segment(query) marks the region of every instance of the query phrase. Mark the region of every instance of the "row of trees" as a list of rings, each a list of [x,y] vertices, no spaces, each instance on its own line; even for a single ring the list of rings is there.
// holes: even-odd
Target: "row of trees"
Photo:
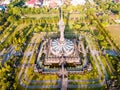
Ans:
[[[25,7],[21,7],[14,5],[11,6],[10,4],[8,11],[9,14],[21,15],[30,14],[37,14],[48,13],[46,14],[51,13],[59,13],[59,7],[55,8],[44,7],[36,8],[30,8],[23,6]],[[82,14],[84,10],[85,12],[85,6],[80,5],[76,6],[68,5],[64,5],[62,6],[63,12],[67,13],[68,12],[77,12],[81,13],[82,11]],[[81,9],[78,9],[79,8]]]
[[[92,13],[90,8],[87,8],[88,10],[87,14],[88,18],[89,23],[90,21],[89,25],[93,31],[96,38],[98,42],[101,49],[102,51],[103,47],[106,51],[106,49],[111,50],[113,46],[115,48],[116,48],[115,50],[119,51],[119,49],[116,45],[112,39],[112,38],[109,34],[105,29],[103,25],[104,25],[103,22],[107,20],[107,17],[106,17],[109,13],[108,10],[110,10],[110,5],[105,2],[98,0],[96,0],[96,1],[98,5],[96,9],[97,10],[92,10]],[[106,54],[107,59],[111,62],[114,68],[114,69],[116,72],[117,73],[116,76],[119,77],[120,73],[120,64],[119,66],[120,62],[119,59],[120,57],[118,56],[113,56]],[[97,12],[98,14],[99,12],[103,12],[102,13],[101,17],[97,17],[95,16]],[[109,3],[114,3],[110,1]],[[103,16],[104,14],[105,16],[104,18]],[[114,5],[116,5],[115,3]],[[100,21],[101,20],[103,21]],[[95,29],[97,30],[94,30]]]
[[[99,44],[101,47],[102,48],[109,50],[113,49],[113,48],[117,51],[119,51],[119,49],[116,45],[112,39],[112,38],[101,24],[97,18],[93,15],[94,19],[97,21],[96,25],[97,31],[98,29],[97,34],[95,32],[95,36],[99,38],[97,38],[99,42]],[[120,72],[120,64],[119,66],[120,62],[119,59],[120,57],[119,56],[115,56],[107,55],[106,56],[108,59],[108,61],[109,59],[112,64],[114,68],[114,70],[116,70],[117,75],[119,78]]]
[[[10,62],[5,63],[4,67],[0,65],[0,84],[1,90],[16,90],[16,86],[15,73],[15,67],[14,69],[13,64],[10,60]],[[13,59],[12,57],[11,61]]]
[[[103,11],[108,11],[109,10],[113,12],[114,14],[118,14],[120,18],[120,3],[116,3],[111,1],[112,0],[105,1],[95,0],[99,7],[99,8],[105,10]]]
[[[4,32],[4,30],[11,24],[9,22],[5,22],[3,26],[2,24],[0,27],[0,34]]]

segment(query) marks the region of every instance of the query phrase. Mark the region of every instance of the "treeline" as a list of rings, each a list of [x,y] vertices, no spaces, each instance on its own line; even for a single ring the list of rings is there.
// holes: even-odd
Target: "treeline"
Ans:
[[[24,6],[20,7],[16,5],[10,5],[8,8],[8,13],[11,14],[21,15],[30,14],[40,14],[45,13],[43,14],[47,13],[46,14],[50,13],[51,14],[55,13],[59,13],[60,8],[59,7],[55,8],[43,7],[36,8],[32,8]],[[63,5],[62,8],[63,12],[66,13],[70,12],[73,13],[77,13],[75,12],[80,13],[85,13],[82,11],[85,11],[85,6],[78,5],[78,6],[67,5]],[[78,9],[79,8],[81,9]]]
[[[0,86],[1,90],[16,90],[17,85],[15,84],[17,84],[16,81],[17,83],[16,79],[15,74],[16,76],[15,72],[15,68],[13,64],[14,63],[10,61],[12,60],[13,62],[13,58],[11,58],[9,62],[6,62],[4,66],[0,65]],[[15,60],[15,57],[14,58]]]
[[[99,32],[101,32],[104,37],[105,41],[107,41],[107,43],[106,42],[103,43],[108,45],[106,45],[106,48],[103,49],[108,49],[107,47],[109,47],[109,44],[112,47],[112,49],[114,49],[116,52],[120,52],[120,48],[116,45],[116,43],[114,43],[114,41],[113,41],[112,37],[108,33],[105,29],[101,24],[97,18],[96,16],[92,15],[97,22],[96,28],[99,30]],[[106,55],[107,58],[109,59],[113,66],[115,71],[115,69],[117,74],[116,75],[117,75],[117,78],[120,78],[119,75],[120,75],[120,60],[119,60],[120,57],[119,53],[118,54],[117,56]],[[109,48],[110,49],[110,48]],[[120,83],[119,84],[120,84]]]
[[[114,1],[108,0],[107,1],[95,0],[95,1],[98,5],[99,7],[105,11],[109,10],[115,14],[119,14],[120,17],[120,3],[115,3]]]
[[[99,24],[97,26],[99,30],[103,33],[104,37],[106,37],[107,41],[111,43],[109,44],[113,44],[111,45],[114,46],[116,49],[116,51],[120,51],[120,49],[116,44],[115,42],[114,44],[114,41],[107,31],[106,29],[105,31],[105,29],[101,24],[95,15],[92,15],[97,22]],[[108,41],[108,39],[109,39],[109,40]]]
[[[4,30],[11,24],[8,22],[4,22],[4,25],[1,25],[0,28],[0,34],[4,32]]]

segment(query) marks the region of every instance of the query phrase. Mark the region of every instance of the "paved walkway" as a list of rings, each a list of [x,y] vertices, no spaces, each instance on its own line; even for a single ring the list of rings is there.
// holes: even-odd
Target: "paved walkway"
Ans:
[[[98,69],[98,73],[99,73],[101,77],[102,73],[100,69],[102,67],[103,74],[105,75],[105,79],[108,79],[108,75],[106,70],[100,58],[100,55],[98,53],[96,48],[94,47],[96,47],[93,42],[95,42],[95,38],[94,40],[91,35],[88,36],[87,34],[86,40],[88,43],[88,45],[90,49],[90,51],[92,55],[94,61],[95,61],[97,69]],[[93,39],[91,40],[87,39],[89,38]],[[101,66],[101,67],[100,68],[100,66]]]

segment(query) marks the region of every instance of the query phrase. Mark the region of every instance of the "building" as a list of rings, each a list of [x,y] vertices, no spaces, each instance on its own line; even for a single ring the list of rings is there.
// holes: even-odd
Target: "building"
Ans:
[[[52,39],[46,39],[46,41],[44,41],[44,48],[41,48],[40,53],[39,51],[39,55],[41,55],[41,51],[45,51],[43,53],[45,54],[44,63],[45,66],[49,66],[56,65],[58,66],[62,64],[62,63],[66,63],[70,64],[79,65],[81,64],[81,58],[79,56],[79,51],[76,49],[78,49],[77,46],[78,48],[77,43],[77,39],[69,39],[65,38],[64,32],[65,28],[65,24],[63,20],[62,8],[61,7],[60,22],[59,20],[58,25],[59,29],[58,27],[60,33],[60,37],[56,37],[56,39],[50,38]],[[40,60],[39,57],[38,58],[38,59],[37,63],[41,62],[39,60]]]
[[[114,2],[118,3],[119,1],[120,3],[120,0],[114,0]]]
[[[74,6],[81,4],[79,5],[83,5],[87,2],[84,0],[71,0],[71,4]]]
[[[58,6],[61,5],[61,0],[30,0],[26,2],[25,5],[29,7],[43,6],[45,6],[53,8]]]
[[[41,6],[43,1],[44,0],[30,0],[26,2],[25,5],[29,7],[34,7]]]
[[[5,11],[5,6],[1,5],[0,6],[0,11]]]
[[[120,2],[120,0],[114,0],[112,1],[116,3]]]
[[[3,0],[5,1],[1,1],[0,4],[2,5],[6,5],[10,4],[11,0]]]
[[[61,1],[62,0],[44,0],[43,2],[43,6],[54,7],[58,6],[62,4]]]

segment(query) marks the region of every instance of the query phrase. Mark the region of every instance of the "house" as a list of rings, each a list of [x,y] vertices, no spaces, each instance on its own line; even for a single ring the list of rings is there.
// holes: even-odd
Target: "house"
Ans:
[[[120,19],[116,19],[118,20],[114,20],[115,22],[120,24]]]
[[[53,8],[56,7],[57,7],[57,3],[54,1],[50,3],[49,2],[49,7]]]
[[[120,0],[112,0],[116,3],[120,2]]]
[[[5,11],[5,6],[1,5],[0,6],[0,11]]]
[[[61,0],[30,0],[25,3],[27,5],[25,6],[32,7],[41,6],[45,6],[53,8],[58,6],[64,3],[61,3]]]
[[[3,0],[5,1],[1,1],[1,5],[6,5],[10,4],[11,0]]]
[[[71,4],[74,6],[81,4],[79,5],[83,5],[87,2],[84,0],[71,0]]]
[[[42,4],[43,0],[30,0],[26,2],[25,5],[29,7],[34,7],[43,5]]]
[[[62,0],[43,0],[43,2],[42,6],[52,7],[53,8],[61,5],[62,4],[64,3],[60,1]]]

